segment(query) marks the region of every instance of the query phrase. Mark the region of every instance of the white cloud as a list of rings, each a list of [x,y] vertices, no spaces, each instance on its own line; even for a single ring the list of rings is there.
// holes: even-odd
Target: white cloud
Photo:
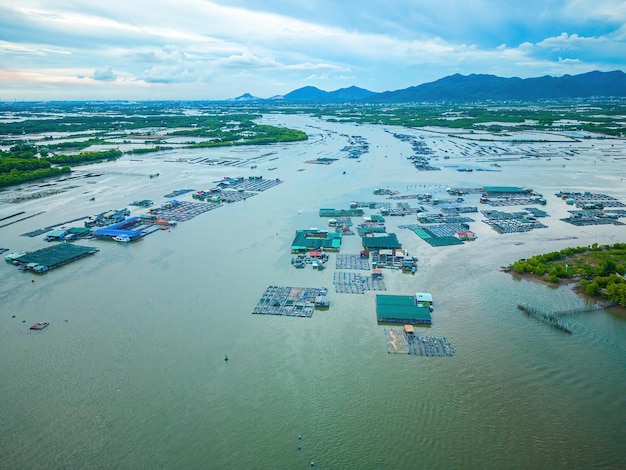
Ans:
[[[559,36],[547,38],[537,43],[538,47],[548,48],[555,51],[572,50],[581,49],[579,48],[595,47],[607,42],[607,38],[587,37],[582,37],[575,33],[570,35],[564,31]]]
[[[78,80],[93,89],[144,91],[153,83],[160,93],[193,93],[202,85],[231,97],[241,94],[242,88],[261,96],[251,85],[272,94],[283,94],[306,81],[322,82],[330,88],[357,85],[380,91],[407,87],[455,73],[493,73],[505,76],[525,76],[623,68],[626,63],[626,1],[604,0],[598,4],[585,0],[527,0],[523,3],[481,0],[427,2],[420,0],[359,0],[312,0],[305,5],[296,2],[237,0],[236,5],[225,0],[133,0],[82,0],[26,0],[14,1],[0,0],[0,59],[4,68],[28,76],[31,84],[65,81],[73,83]]]
[[[97,81],[113,81],[117,78],[116,77],[113,72],[111,66],[106,66],[105,68],[99,69],[94,70],[93,76],[92,78]]]

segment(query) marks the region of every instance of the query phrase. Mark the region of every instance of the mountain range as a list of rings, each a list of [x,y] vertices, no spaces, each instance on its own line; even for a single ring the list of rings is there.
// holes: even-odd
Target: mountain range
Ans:
[[[565,75],[560,77],[546,76],[525,79],[517,78],[504,78],[493,75],[479,74],[464,75],[456,74],[431,82],[394,91],[374,92],[354,86],[329,92],[310,86],[297,89],[285,95],[264,99],[255,97],[247,93],[230,101],[253,102],[322,103],[342,103],[346,102],[365,103],[447,102],[502,101],[528,101],[601,97],[626,97],[626,73],[617,70],[609,72],[595,71],[577,75]]]

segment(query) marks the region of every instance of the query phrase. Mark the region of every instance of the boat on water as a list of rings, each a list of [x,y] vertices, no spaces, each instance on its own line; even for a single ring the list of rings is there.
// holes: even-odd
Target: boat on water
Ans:
[[[130,237],[129,237],[125,235],[118,235],[113,237],[113,240],[122,243],[128,243],[131,241]]]
[[[228,361],[228,357],[225,353],[225,356],[224,361]]]
[[[42,330],[46,328],[49,324],[48,322],[39,322],[34,324],[29,328],[32,330]]]

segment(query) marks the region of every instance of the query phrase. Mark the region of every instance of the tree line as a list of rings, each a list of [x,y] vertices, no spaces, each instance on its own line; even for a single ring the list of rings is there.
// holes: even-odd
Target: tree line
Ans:
[[[516,261],[510,265],[511,269],[519,274],[528,273],[542,277],[551,282],[558,282],[562,279],[568,279],[579,278],[579,285],[587,295],[603,298],[626,307],[626,243],[618,243],[611,245],[599,245],[597,243],[590,246],[584,247],[567,248],[563,250],[534,256]]]

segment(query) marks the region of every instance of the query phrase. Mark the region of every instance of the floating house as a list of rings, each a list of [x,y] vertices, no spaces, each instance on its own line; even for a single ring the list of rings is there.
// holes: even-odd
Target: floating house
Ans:
[[[433,308],[433,298],[431,293],[426,293],[416,292],[414,298],[416,303],[423,306],[428,307],[432,312]]]
[[[342,233],[332,232],[331,232],[314,228],[308,229],[297,230],[292,244],[291,251],[294,253],[300,253],[310,251],[316,252],[327,251],[332,251],[336,252],[340,249],[342,237]]]
[[[66,234],[66,230],[53,230],[46,235],[45,240],[46,241],[58,241],[63,240]]]
[[[416,325],[432,325],[432,320],[429,307],[417,303],[414,296],[376,294],[376,309],[377,321],[381,323],[396,323]]]
[[[315,307],[318,308],[329,308],[330,304],[330,302],[327,295],[317,295],[315,299]]]
[[[98,229],[93,232],[95,238],[104,238],[113,239],[116,237],[127,237],[131,240],[135,240],[141,238],[143,235],[143,231],[139,230],[132,230],[132,227],[144,222],[140,217],[133,217],[128,219],[109,226],[109,227]]]
[[[404,268],[406,262],[409,267],[409,271],[412,267],[417,265],[417,258],[411,257],[405,249],[384,249],[372,252],[372,264],[378,267],[384,267],[398,269]]]
[[[460,231],[455,234],[456,238],[463,241],[472,241],[476,239],[476,234],[475,236],[474,232],[468,231]]]

